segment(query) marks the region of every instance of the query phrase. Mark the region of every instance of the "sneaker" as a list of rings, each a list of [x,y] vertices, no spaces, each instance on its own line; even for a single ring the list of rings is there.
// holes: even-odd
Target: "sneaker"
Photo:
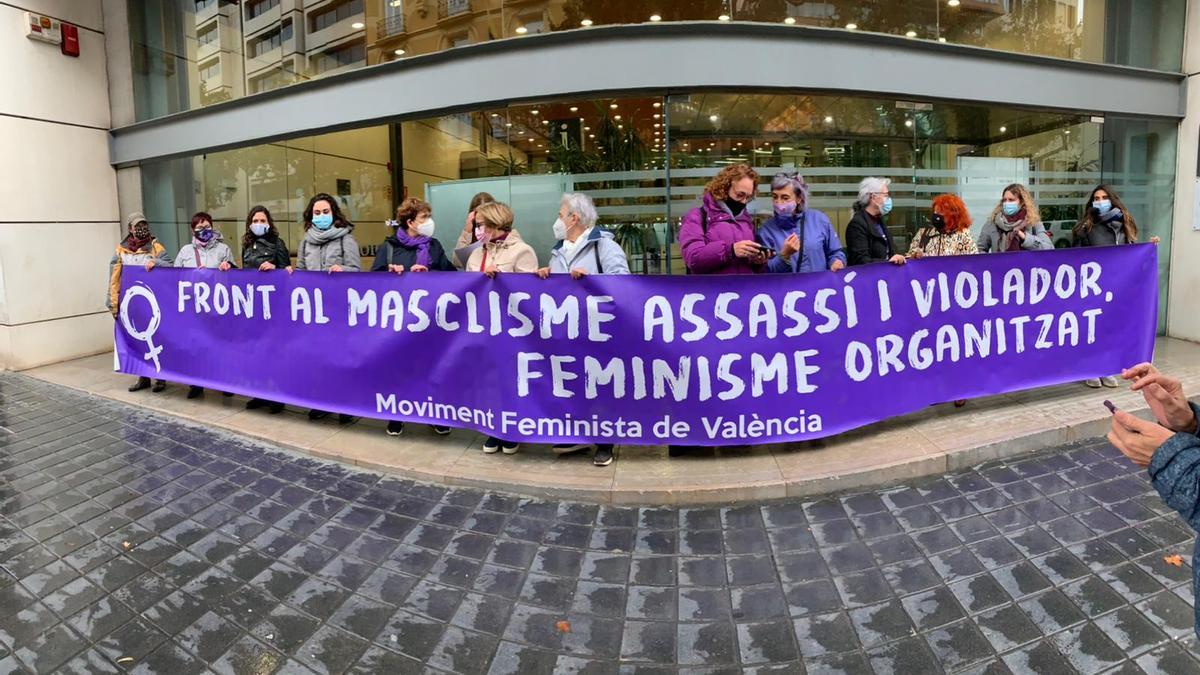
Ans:
[[[308,414],[308,418],[313,421],[320,420],[325,418],[329,416],[330,412],[315,409],[311,409]]]
[[[494,454],[500,451],[501,445],[501,441],[493,437],[489,437],[484,443],[482,447],[485,454]]]
[[[451,434],[451,428],[447,426],[431,425],[432,430],[438,435],[444,436]]]
[[[248,400],[246,404],[246,410],[253,410],[268,406],[270,404],[267,400],[259,398],[253,398]]]
[[[269,413],[273,415],[280,414],[285,408],[285,404],[276,402],[271,402],[269,405]]]
[[[1120,385],[1119,381],[1114,377],[1112,376],[1107,376],[1099,379],[1103,387],[1112,388],[1118,388]]]
[[[162,392],[165,388],[167,384],[165,380],[156,380],[151,392],[157,393]]]
[[[612,446],[607,444],[598,445],[592,461],[595,466],[601,467],[610,465],[614,459],[614,455]]]
[[[193,399],[201,397],[204,393],[203,387],[195,386],[190,386],[186,398],[189,399]]]
[[[225,397],[230,398],[234,396],[234,393],[230,392],[221,392],[222,396]]]
[[[344,426],[352,424],[356,422],[360,419],[359,417],[347,414],[338,414],[338,424]]]
[[[128,389],[129,392],[136,392],[151,387],[151,379],[147,377],[139,377]]]
[[[1089,387],[1098,389],[1102,386],[1099,378],[1092,378],[1084,381],[1084,384]]]
[[[401,436],[404,430],[404,422],[400,421],[393,421],[388,421],[386,432],[389,436]]]
[[[594,445],[590,443],[567,443],[565,444],[557,444],[553,446],[552,451],[557,455],[567,454],[589,449]]]
[[[519,447],[519,443],[506,441],[501,441],[501,449],[504,455],[510,455],[514,454],[518,451]]]

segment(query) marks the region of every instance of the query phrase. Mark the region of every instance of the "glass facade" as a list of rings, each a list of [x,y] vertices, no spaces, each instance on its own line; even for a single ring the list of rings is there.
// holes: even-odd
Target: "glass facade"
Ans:
[[[1093,186],[1111,183],[1135,217],[1145,238],[1161,236],[1159,281],[1164,309],[1174,188],[1176,123],[989,106],[810,94],[701,92],[629,98],[548,101],[400,122],[141,165],[146,214],[169,248],[185,242],[191,213],[207,209],[237,252],[246,214],[255,203],[267,205],[293,251],[303,233],[299,217],[310,196],[320,190],[337,196],[353,222],[367,260],[388,233],[384,223],[404,196],[420,196],[433,204],[438,238],[451,249],[462,228],[472,195],[483,190],[514,207],[517,227],[546,263],[560,194],[565,191],[583,191],[595,198],[602,226],[610,229],[628,253],[634,273],[683,273],[675,237],[681,216],[696,204],[705,183],[720,168],[734,162],[749,162],[764,176],[754,211],[769,214],[768,182],[776,171],[801,171],[810,185],[812,207],[826,212],[841,233],[849,219],[859,179],[871,175],[891,178],[895,207],[888,223],[897,241],[907,247],[908,238],[928,217],[931,198],[947,191],[964,197],[978,228],[998,201],[1003,186],[1015,181],[1029,185],[1057,246],[1065,246]]]
[[[128,0],[137,120],[193,109],[352,69],[481,42],[597,26],[665,21],[715,20],[757,22],[885,33],[917,39],[1084,61],[1180,71],[1186,0],[878,0],[874,2],[839,0],[491,0],[165,0],[150,2]]]

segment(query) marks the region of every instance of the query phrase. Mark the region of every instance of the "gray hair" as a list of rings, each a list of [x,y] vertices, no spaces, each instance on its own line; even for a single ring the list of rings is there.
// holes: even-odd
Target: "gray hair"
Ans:
[[[879,193],[890,185],[891,179],[875,177],[865,177],[859,184],[857,204],[864,207],[869,203],[873,195]]]
[[[578,215],[582,223],[583,227],[590,227],[594,225],[598,217],[597,211],[592,199],[588,195],[581,193],[572,193],[568,192],[563,194],[559,205],[566,205],[568,214],[574,214]]]
[[[796,198],[805,205],[807,205],[808,197],[808,186],[804,179],[800,174],[783,172],[775,175],[772,179],[771,186],[772,191],[788,188],[792,189]]]

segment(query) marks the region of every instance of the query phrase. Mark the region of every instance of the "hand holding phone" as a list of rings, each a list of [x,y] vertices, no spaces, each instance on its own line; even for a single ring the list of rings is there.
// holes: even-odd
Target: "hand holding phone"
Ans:
[[[1103,401],[1103,405],[1109,410],[1111,414],[1115,415],[1119,409],[1109,400]]]

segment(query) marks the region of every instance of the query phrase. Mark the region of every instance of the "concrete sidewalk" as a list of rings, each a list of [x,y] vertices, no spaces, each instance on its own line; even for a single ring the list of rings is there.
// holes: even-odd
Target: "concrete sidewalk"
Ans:
[[[387,437],[381,421],[367,420],[341,428],[333,418],[311,423],[300,409],[273,416],[262,410],[246,411],[243,397],[226,398],[210,390],[202,400],[185,400],[186,385],[171,385],[164,393],[128,392],[131,376],[113,373],[111,353],[24,371],[32,377],[281,444],[304,453],[419,480],[605,503],[721,503],[809,495],[890,483],[925,475],[936,475],[1077,440],[1105,435],[1109,417],[1101,402],[1106,399],[1131,412],[1147,410],[1141,396],[1124,389],[1093,390],[1076,383],[973,400],[960,410],[945,404],[820,441],[712,450],[711,454],[668,460],[665,447],[617,447],[617,462],[606,468],[593,467],[585,454],[555,457],[547,446],[523,445],[517,456],[483,455],[481,435],[460,429],[443,438],[422,425],[409,423],[402,437]],[[1183,380],[1187,391],[1200,395],[1200,344],[1165,338],[1156,343],[1157,365]]]

